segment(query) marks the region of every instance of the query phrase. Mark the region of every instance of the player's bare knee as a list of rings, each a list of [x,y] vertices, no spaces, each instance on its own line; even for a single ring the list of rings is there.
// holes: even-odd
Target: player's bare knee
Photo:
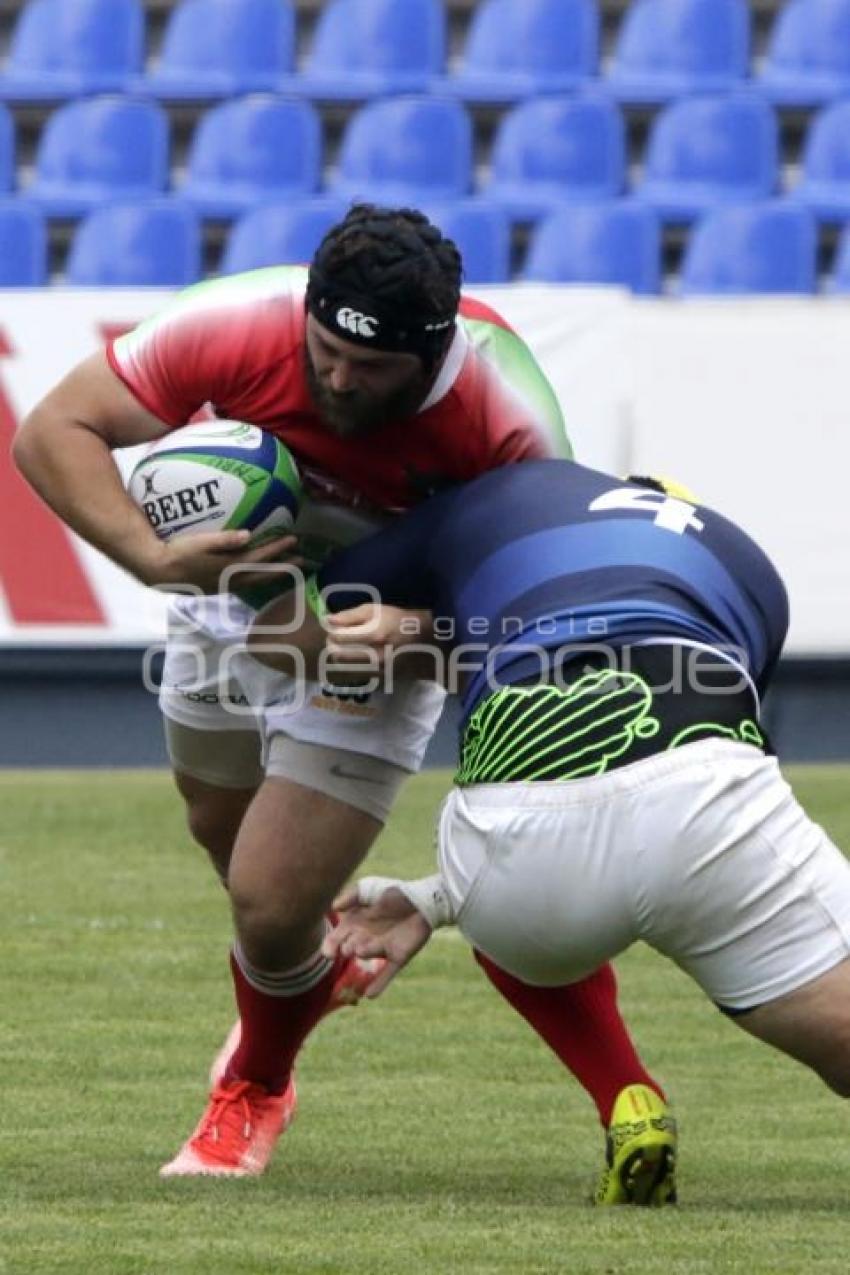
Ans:
[[[263,970],[286,969],[305,959],[313,953],[322,938],[322,916],[294,906],[282,906],[278,900],[274,906],[267,901],[249,898],[230,887],[230,891],[235,931],[241,948],[252,965]]]
[[[188,827],[195,841],[208,851],[218,850],[221,846],[223,829],[221,821],[217,819],[215,811],[203,804],[187,804],[186,813]],[[225,836],[225,841],[229,840],[232,848],[232,837]]]
[[[317,910],[309,900],[304,899],[297,894],[276,891],[271,892],[254,883],[245,883],[237,872],[232,872],[230,880],[230,896],[235,922],[240,933],[275,933],[283,935],[310,927],[322,913],[321,907]]]

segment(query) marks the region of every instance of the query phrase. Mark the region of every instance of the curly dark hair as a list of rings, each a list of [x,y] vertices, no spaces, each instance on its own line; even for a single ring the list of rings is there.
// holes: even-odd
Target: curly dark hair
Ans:
[[[344,219],[329,230],[316,251],[311,268],[358,295],[373,298],[377,303],[425,317],[439,316],[454,317],[459,305],[463,262],[457,247],[422,213],[412,208],[383,208],[366,202],[352,205]]]
[[[354,204],[342,221],[331,227],[317,248],[307,278],[306,308],[322,321],[334,312],[334,298],[351,298],[382,315],[381,338],[395,343],[394,348],[413,350],[428,364],[437,362],[454,333],[463,264],[455,245],[422,213],[413,208],[378,208],[376,204]]]

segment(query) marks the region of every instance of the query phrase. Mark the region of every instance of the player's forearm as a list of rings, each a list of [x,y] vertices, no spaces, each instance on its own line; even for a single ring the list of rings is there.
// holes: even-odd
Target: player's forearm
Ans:
[[[29,416],[17,435],[13,445],[13,457],[20,472],[50,508],[76,533],[140,579],[148,582],[156,576],[156,565],[162,555],[162,546],[143,513],[128,497],[108,444],[92,429],[80,422],[54,419],[49,413],[36,411]]]
[[[292,593],[270,603],[257,617],[247,639],[250,653],[266,666],[294,677],[305,677],[332,685],[350,687],[371,683],[377,677],[385,679],[390,672],[393,680],[441,680],[443,662],[435,639],[431,612],[374,607],[370,604],[332,617],[319,607],[316,591],[308,586],[304,594]],[[343,630],[336,623],[330,634],[327,627],[341,620],[356,627]]]
[[[262,664],[293,677],[315,678],[316,663],[324,647],[325,635],[318,618],[304,603],[303,593],[299,590],[292,590],[269,603],[258,613],[246,637],[246,643],[249,653]]]

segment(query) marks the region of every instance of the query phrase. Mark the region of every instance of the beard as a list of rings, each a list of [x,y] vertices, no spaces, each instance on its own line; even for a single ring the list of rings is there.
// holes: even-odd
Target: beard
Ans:
[[[380,397],[355,390],[339,394],[324,386],[316,373],[308,349],[304,346],[304,367],[307,386],[316,411],[325,426],[338,437],[345,438],[363,435],[404,420],[414,415],[427,395],[431,379],[424,371],[414,376],[400,388]]]

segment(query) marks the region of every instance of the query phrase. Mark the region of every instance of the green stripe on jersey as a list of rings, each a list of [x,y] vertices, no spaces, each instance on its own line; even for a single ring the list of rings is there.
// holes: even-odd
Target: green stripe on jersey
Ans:
[[[528,346],[517,334],[495,323],[482,319],[460,316],[460,321],[473,343],[489,361],[496,366],[504,380],[533,415],[550,444],[554,456],[564,459],[573,459],[573,450],[567,434],[566,426],[557,397]]]

